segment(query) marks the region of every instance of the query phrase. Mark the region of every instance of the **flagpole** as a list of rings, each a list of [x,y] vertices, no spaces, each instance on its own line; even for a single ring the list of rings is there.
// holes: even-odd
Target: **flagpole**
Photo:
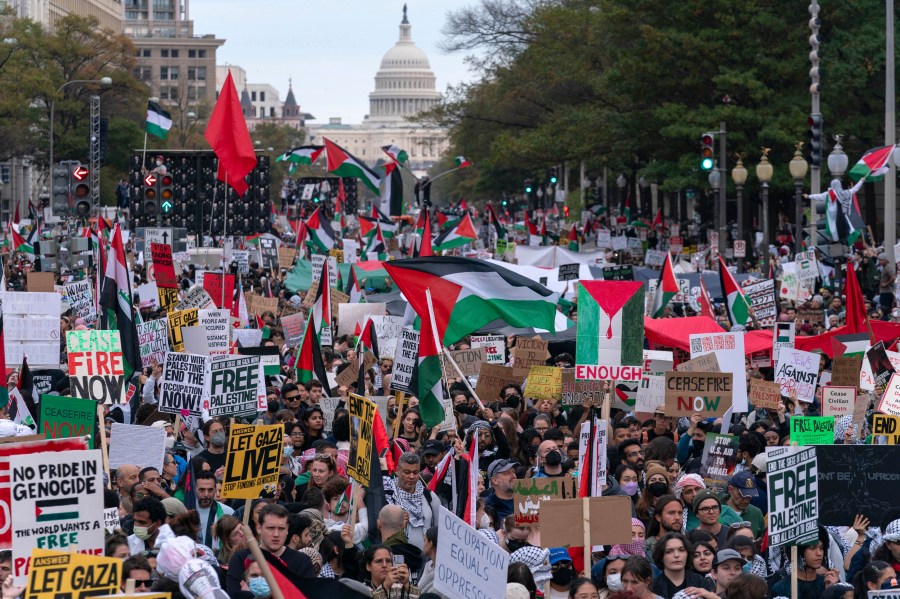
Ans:
[[[221,300],[221,306],[224,307],[225,289],[225,275],[224,252],[224,245],[227,234],[227,218],[228,196],[228,170],[225,171],[224,188],[224,207],[223,230],[223,249],[222,272],[222,278],[221,285],[222,283]]]
[[[432,183],[436,180],[446,175],[459,170],[461,169],[459,167],[455,167],[455,168],[445,171],[439,174],[432,178],[431,178],[429,182]]]
[[[142,155],[142,169],[141,167],[142,175],[146,170],[146,155],[148,139],[148,134],[145,129],[145,134],[144,139]]]
[[[209,230],[210,234],[210,237],[212,237],[213,224],[213,218],[215,209],[215,205],[217,190],[217,181],[213,186],[213,193],[211,207],[211,211],[209,216],[210,222],[210,226]],[[205,247],[205,242],[203,237],[202,228],[202,222],[201,224],[201,234],[200,247]],[[215,172],[218,173],[218,157],[216,157],[215,164]],[[201,204],[201,210],[202,208],[202,202]],[[227,194],[226,197],[227,200]]]

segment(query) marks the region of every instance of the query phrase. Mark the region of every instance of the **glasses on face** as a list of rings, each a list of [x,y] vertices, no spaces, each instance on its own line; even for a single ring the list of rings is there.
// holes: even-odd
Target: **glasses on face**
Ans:
[[[148,588],[151,586],[152,582],[151,580],[140,580],[134,579],[134,583],[135,587],[141,587]]]
[[[571,568],[571,562],[560,562],[551,566],[551,570],[552,572],[556,572],[560,570],[561,569],[567,569]]]
[[[625,455],[629,458],[638,457],[638,456],[642,456],[644,455],[644,451],[640,450],[642,451],[637,451],[629,452]]]
[[[299,401],[300,397],[299,395],[294,395],[296,396],[291,396],[289,397],[285,396],[284,399],[287,402]]]
[[[717,503],[716,505],[707,506],[703,506],[698,508],[698,512],[710,514],[711,513],[720,511],[720,507]]]
[[[743,521],[739,522],[733,523],[729,527],[733,529],[750,528],[752,527],[752,523],[748,521]]]

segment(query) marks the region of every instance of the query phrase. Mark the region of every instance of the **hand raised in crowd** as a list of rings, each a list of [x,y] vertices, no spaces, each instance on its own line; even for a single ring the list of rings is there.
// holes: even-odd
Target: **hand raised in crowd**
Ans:
[[[860,543],[865,539],[866,533],[870,525],[870,520],[861,514],[856,514],[852,528],[857,533],[857,542]]]
[[[2,590],[2,595],[3,599],[13,599],[22,595],[26,587],[25,585],[19,586],[13,586],[13,578],[11,574],[3,581]]]
[[[831,569],[820,573],[824,574],[824,584],[826,588],[827,588],[835,584],[839,581],[839,575],[837,569]]]
[[[353,539],[353,526],[350,524],[344,524],[341,529],[341,538],[344,543],[345,548],[350,548],[354,546]]]

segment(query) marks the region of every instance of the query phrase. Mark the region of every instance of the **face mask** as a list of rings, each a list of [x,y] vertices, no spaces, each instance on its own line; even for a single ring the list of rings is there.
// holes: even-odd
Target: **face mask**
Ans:
[[[530,546],[530,544],[526,541],[511,540],[507,540],[506,543],[511,553],[515,552],[515,551],[524,547]]]
[[[271,595],[270,589],[268,583],[265,578],[260,576],[250,580],[248,585],[251,593],[256,597],[267,597]]]
[[[611,574],[606,577],[606,584],[610,591],[619,592],[624,591],[624,587],[621,580],[621,573],[614,573],[616,574]]]
[[[653,482],[648,487],[650,494],[657,498],[665,495],[668,490],[668,484],[661,482]]]
[[[705,441],[693,441],[693,448],[696,454],[702,454],[705,445]]]
[[[175,443],[175,439],[172,437],[167,437],[165,440],[165,448],[167,449],[171,449],[173,448]]]
[[[552,573],[551,581],[556,584],[562,586],[568,586],[572,580],[574,576],[574,572],[572,568],[568,567],[569,568],[562,568]]]
[[[285,458],[291,458],[293,454],[293,446],[286,446],[283,451],[283,454]]]
[[[883,590],[887,590],[896,589],[897,587],[897,580],[895,579],[890,579],[881,584],[881,589]]]
[[[562,460],[562,457],[559,451],[555,450],[551,451],[545,456],[544,461],[546,465],[552,467],[556,467],[560,465]]]
[[[216,447],[224,447],[226,443],[227,439],[225,432],[221,431],[212,435],[210,439],[210,444]]]
[[[479,521],[479,528],[483,529],[487,529],[491,527],[490,517],[486,514],[482,514],[482,515]]]
[[[141,540],[144,541],[150,538],[151,534],[149,531],[149,527],[133,526],[133,531],[136,537]]]
[[[276,412],[280,409],[280,405],[278,401],[276,400],[274,401],[269,401],[267,404],[267,411],[271,413],[275,413]]]
[[[637,482],[629,482],[621,484],[622,489],[628,496],[634,496],[637,492],[639,486]]]

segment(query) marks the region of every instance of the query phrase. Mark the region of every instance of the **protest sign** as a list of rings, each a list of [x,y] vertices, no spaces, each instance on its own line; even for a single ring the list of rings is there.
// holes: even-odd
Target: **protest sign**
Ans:
[[[382,316],[386,315],[386,303],[340,303],[337,310],[338,318],[338,336],[350,334],[354,333],[356,325],[359,324],[360,328],[365,324],[366,317],[372,315],[378,315]]]
[[[707,487],[717,493],[725,492],[737,464],[737,451],[740,438],[732,435],[712,433],[707,433],[702,458],[700,473]]]
[[[249,275],[249,250],[232,250],[232,261],[237,267],[238,274],[245,275]]]
[[[507,571],[511,555],[489,540],[445,508],[441,507],[439,517],[439,529],[435,563],[436,565],[434,581],[435,590],[448,597],[478,597],[491,598],[504,597],[506,593]]]
[[[168,337],[168,325],[166,317],[155,320],[148,320],[137,324],[138,338],[140,349],[142,367],[146,368],[152,366],[154,362],[160,364],[164,363],[165,353],[169,350]]]
[[[584,526],[588,526],[590,544],[613,544],[630,543],[632,502],[627,496],[610,496],[608,497],[590,497],[587,502],[588,506],[588,515],[584,514],[585,499],[552,500],[542,504],[540,517],[541,527],[541,547],[584,546]]]
[[[260,263],[263,268],[267,270],[270,270],[278,268],[278,255],[276,238],[270,237],[266,237],[265,236],[257,238],[261,258]]]
[[[32,370],[32,377],[34,386],[33,397],[47,394],[54,395],[58,395],[69,388],[69,383],[67,375],[60,369],[37,370]]]
[[[643,350],[643,374],[662,375],[667,371],[672,370],[674,359],[673,352],[669,351],[647,350]]]
[[[668,371],[665,375],[665,396],[666,416],[690,416],[698,412],[702,417],[723,416],[732,404],[733,377],[731,373],[713,373]]]
[[[206,330],[198,325],[194,327],[182,327],[181,330],[185,353],[207,356],[210,355],[209,341]]]
[[[689,336],[691,359],[707,354],[715,352],[721,373],[731,372],[733,376],[733,407],[735,412],[747,412],[747,397],[746,368],[744,346],[744,332],[738,333],[693,334]]]
[[[878,406],[878,411],[889,415],[900,416],[900,373],[894,373],[890,378],[882,395],[881,400]]]
[[[564,368],[561,374],[561,388],[560,405],[565,406],[582,405],[583,402],[590,401],[596,405],[600,405],[605,383],[601,381],[577,381],[575,377],[575,368]],[[482,373],[484,372],[485,364],[482,368]]]
[[[75,316],[84,320],[86,326],[91,327],[97,320],[97,313],[94,301],[93,288],[93,281],[88,279],[66,284],[65,291],[68,303]]]
[[[819,367],[821,356],[818,354],[784,347],[781,351],[775,372],[775,382],[781,386],[781,393],[785,398],[795,394],[797,399],[808,403],[814,400],[818,377]]]
[[[395,390],[406,392],[417,392],[409,387],[411,381],[413,370],[417,362],[418,356],[418,352],[419,332],[409,329],[403,329],[398,345],[392,369],[391,388]]]
[[[208,358],[202,355],[168,352],[166,356],[157,411],[164,413],[198,416],[202,416],[202,400],[205,391],[208,363]]]
[[[203,282],[203,288],[209,295],[216,308],[230,310],[233,305],[235,281],[236,276],[232,274],[210,273],[206,273]]]
[[[158,306],[167,311],[171,310],[178,304],[178,288],[167,288],[157,287],[158,301]]]
[[[832,378],[831,383],[838,387],[844,387],[851,386],[855,388],[859,388],[860,378],[860,374],[864,357],[860,355],[855,356],[835,356],[832,363]]]
[[[755,378],[751,378],[750,383],[750,403],[756,408],[762,408],[776,410],[781,403],[781,386],[777,383]]]
[[[519,479],[514,482],[513,495],[514,506],[515,526],[519,527],[530,526],[539,524],[539,512],[541,503],[557,499],[569,499],[577,497],[578,483],[572,476],[567,475],[560,478],[535,478]]]
[[[880,414],[873,414],[872,435],[872,445],[896,445],[900,444],[900,416],[895,416]]]
[[[880,398],[885,391],[889,380],[895,372],[895,368],[885,349],[884,343],[880,341],[869,349],[867,350],[866,355],[873,377],[873,388],[876,398]]]
[[[154,278],[158,288],[177,288],[178,283],[175,271],[172,250],[171,246],[167,244],[151,243],[150,248],[151,260],[153,264],[153,268]]]
[[[520,381],[527,377],[532,367],[537,366],[545,365],[549,355],[546,349],[540,350],[533,350],[520,347],[517,342],[517,346],[512,348],[511,352],[510,361],[514,374]],[[545,349],[548,342],[542,342]]]
[[[472,348],[482,347],[485,351],[485,363],[492,364],[505,364],[506,360],[505,352],[506,344],[506,340],[504,336],[500,335],[490,335],[472,336],[470,338]]]
[[[798,416],[792,416],[789,420],[791,443],[801,446],[820,445],[829,445],[834,443],[834,436],[835,416],[812,417]]]
[[[558,268],[558,280],[563,281],[578,280],[580,276],[579,273],[581,264],[577,263],[572,264],[560,264]]]
[[[55,292],[56,273],[50,272],[46,272],[28,271],[26,278],[27,289],[33,292]]]
[[[763,327],[769,327],[775,324],[777,316],[777,310],[775,298],[775,291],[774,280],[769,279],[755,282],[744,281],[742,284],[746,296],[749,302],[758,323]]]
[[[211,309],[209,310],[199,310],[199,326],[206,331],[207,344],[211,355],[222,354],[227,354],[230,350],[231,315],[227,309]]]
[[[645,374],[639,384],[635,400],[634,411],[638,413],[654,413],[657,408],[665,405],[665,376]]]
[[[476,394],[485,402],[493,401],[498,398],[501,391],[508,384],[521,385],[522,378],[516,376],[512,368],[500,365],[492,364],[483,364],[475,388]]]
[[[297,255],[297,251],[295,248],[279,247],[277,251],[278,255],[278,264],[280,269],[288,270],[292,269]]]
[[[869,590],[867,594],[867,599],[900,599],[900,589],[895,589],[891,590]],[[895,251],[898,251],[897,246],[895,246]]]
[[[374,419],[377,408],[376,404],[368,399],[353,393],[349,394],[348,408],[350,420],[350,447],[347,466],[347,474],[366,488],[370,484],[371,464],[374,440],[373,431]]]
[[[809,251],[799,252],[796,255],[794,262],[796,266],[798,277],[802,280],[819,278],[819,273],[814,249]]]
[[[231,417],[255,417],[257,413],[266,409],[266,403],[260,401],[260,388],[265,385],[259,356],[234,357],[230,356],[216,356],[210,360],[209,391],[209,399],[205,403],[210,417],[226,416]],[[261,398],[265,398],[264,388]]]
[[[53,292],[0,292],[0,304],[3,310],[5,357],[7,367],[20,367],[26,354],[30,368],[59,368],[60,360],[60,319],[62,299],[59,293]]]
[[[819,491],[816,448],[782,447],[766,447],[769,520],[769,546],[778,546],[790,543],[801,544],[818,539]]]
[[[484,361],[484,350],[480,348],[469,349],[450,351],[443,352],[443,360],[452,360],[458,367],[464,376],[477,376]],[[445,361],[445,370],[450,376],[455,378],[458,374],[450,363]]]
[[[634,281],[633,267],[630,265],[620,265],[616,266],[602,267],[603,280],[608,281]]]
[[[241,329],[233,328],[231,332],[235,343],[241,348],[259,347],[262,340],[263,331],[260,329]]]
[[[676,366],[675,370],[679,372],[708,372],[713,373],[720,372],[718,360],[715,353],[709,353],[681,363]]]
[[[113,422],[111,431],[109,445],[109,466],[112,471],[122,465],[129,464],[139,467],[153,467],[162,472],[165,449],[166,432],[163,428],[151,427],[139,425],[121,424]]]
[[[636,381],[640,379],[643,361],[644,319],[644,283],[629,281],[582,281],[577,284],[579,314],[576,336],[576,378],[582,380],[614,380]]]
[[[871,520],[880,518],[887,510],[897,505],[897,484],[900,479],[900,446],[842,444],[814,446],[818,462],[819,523],[824,526],[846,526],[846,522],[852,522],[856,514],[862,514]]]
[[[66,337],[68,366],[71,391],[75,396],[96,401],[105,404],[120,403],[124,402],[125,382],[124,364],[119,331],[101,330],[68,331]]]
[[[399,338],[403,329],[403,324],[404,318],[400,316],[370,315],[380,346],[388,340]],[[394,355],[390,354],[380,347],[383,355]],[[361,328],[365,325],[362,322]]]
[[[97,416],[96,405],[92,400],[73,397],[68,397],[52,395],[41,395],[39,406],[39,432],[44,434],[47,439],[82,437],[88,437],[89,448],[93,449],[98,444],[94,444],[94,423]]]
[[[359,370],[358,361],[353,361],[334,378],[337,385],[352,388],[356,388],[359,376]],[[368,370],[374,366],[377,360],[371,352],[366,352],[364,357],[363,367],[364,371]]]
[[[263,346],[261,347],[238,347],[238,354],[244,355],[259,356],[261,365],[263,369],[263,373],[268,376],[275,376],[280,374],[280,354],[277,346]]]
[[[608,229],[604,229],[602,228],[597,230],[597,239],[596,244],[598,248],[605,249],[611,249],[612,245],[611,236],[611,231]]]
[[[25,599],[78,599],[119,593],[122,582],[122,559],[118,558],[42,549],[36,549],[27,557],[17,557],[15,561],[30,560],[30,570],[24,595]]]
[[[774,363],[778,363],[780,356],[781,349],[793,349],[795,341],[795,323],[791,322],[776,322],[774,331],[772,359]]]
[[[549,366],[532,366],[528,375],[524,392],[525,396],[535,399],[544,399],[555,400],[559,399],[562,392],[562,369],[557,367]]]
[[[173,352],[184,352],[184,341],[182,335],[181,328],[195,326],[199,325],[199,308],[192,308],[185,310],[177,310],[168,313],[169,339]]]
[[[13,456],[10,460],[10,484],[12,501],[12,549],[15,556],[13,572],[14,584],[26,584],[29,562],[25,558],[38,548],[65,551],[76,549],[81,553],[102,554],[105,542],[103,514],[104,496],[102,457],[100,449],[79,451],[49,452]]]
[[[222,497],[230,499],[257,499],[264,490],[277,493],[278,479],[282,460],[283,448],[284,425],[243,425],[233,424],[230,430],[224,477],[222,487]]]
[[[282,316],[281,323],[285,339],[285,344],[291,347],[298,347],[300,344],[305,333],[306,323],[306,318],[302,313],[298,313],[287,316]]]
[[[850,386],[842,387],[830,385],[823,387],[822,402],[822,415],[840,417],[848,415],[852,415],[854,406],[856,402],[857,390],[856,386]]]
[[[211,308],[215,308],[216,306],[209,294],[202,286],[198,284],[191,288],[187,293],[184,298],[175,308],[180,311],[187,310],[194,308],[206,309]],[[168,315],[171,317],[171,313]]]
[[[607,433],[608,425],[605,420],[594,418],[594,441],[591,455],[592,459],[591,467],[593,471],[590,482],[590,494],[599,496],[606,483],[608,470],[607,455]],[[579,431],[579,447],[578,468],[579,472],[584,470],[591,434],[590,422],[586,421],[581,424]]]
[[[267,311],[274,314],[278,311],[278,297],[265,297],[254,294],[246,294],[245,298],[248,308],[248,312],[250,315],[263,317]]]
[[[104,529],[108,534],[112,534],[121,526],[118,507],[114,507],[112,508],[108,508],[103,510],[104,518]]]

